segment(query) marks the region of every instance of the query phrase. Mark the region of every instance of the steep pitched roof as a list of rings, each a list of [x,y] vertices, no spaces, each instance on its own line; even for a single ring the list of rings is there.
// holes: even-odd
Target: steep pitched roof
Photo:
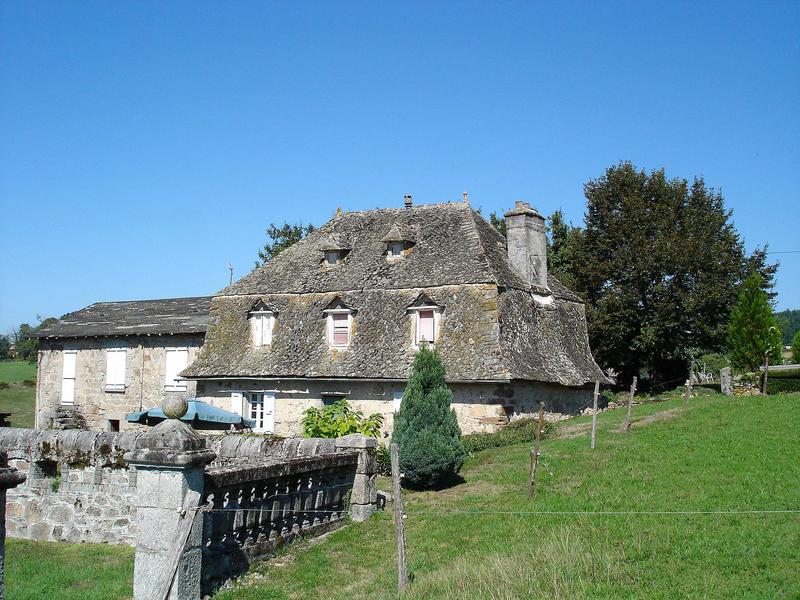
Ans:
[[[210,296],[136,301],[100,302],[66,315],[51,325],[37,332],[37,338],[63,338],[150,335],[205,333],[208,327],[208,314],[211,301]]]
[[[324,292],[366,289],[403,289],[465,284],[490,283],[503,287],[528,290],[528,286],[511,270],[506,253],[505,238],[466,203],[453,203],[416,206],[412,208],[382,209],[337,214],[333,219],[243,278],[219,292],[222,296],[255,294]],[[404,260],[388,262],[385,256],[385,237],[391,231],[399,231],[416,242]],[[350,251],[336,267],[322,267],[322,248],[330,245],[330,240],[347,240]]]

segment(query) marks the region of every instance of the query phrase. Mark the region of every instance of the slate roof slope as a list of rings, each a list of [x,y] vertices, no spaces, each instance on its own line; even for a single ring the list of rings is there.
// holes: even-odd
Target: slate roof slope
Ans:
[[[266,377],[407,379],[415,353],[411,346],[412,320],[407,309],[423,292],[442,308],[440,341],[437,345],[450,381],[486,381],[533,380],[577,387],[596,380],[607,381],[590,354],[584,308],[579,298],[550,276],[548,282],[553,298],[550,304],[537,303],[529,287],[512,270],[507,258],[506,239],[465,202],[338,214],[332,220],[255,271],[220,292],[212,301],[210,329],[198,358],[182,373],[188,377]],[[344,352],[331,349],[327,342],[324,308],[337,299],[356,311],[350,347]],[[247,313],[263,303],[276,313],[271,347],[254,348],[250,341]],[[394,230],[416,241],[411,253],[400,261],[386,261],[386,237]],[[347,253],[342,263],[333,267],[322,266],[322,250],[334,238]]]
[[[208,327],[208,317],[211,300],[210,296],[136,301],[100,302],[66,315],[51,325],[37,332],[37,337],[46,338],[106,337],[110,336],[151,335],[205,333]]]
[[[218,293],[223,296],[280,293],[304,293],[369,289],[403,289],[465,284],[490,283],[504,287],[530,289],[511,269],[506,256],[505,238],[466,203],[422,205],[411,208],[391,208],[338,214],[328,222],[253,272]],[[394,230],[400,230],[415,242],[410,254],[403,260],[390,262],[386,260],[386,236]],[[322,249],[333,236],[341,242],[346,239],[349,250],[342,262],[334,267],[322,267]]]

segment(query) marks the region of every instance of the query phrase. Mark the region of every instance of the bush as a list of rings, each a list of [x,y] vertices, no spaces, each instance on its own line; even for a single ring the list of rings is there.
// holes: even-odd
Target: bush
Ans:
[[[535,439],[537,418],[521,418],[510,422],[495,433],[478,433],[462,436],[461,440],[466,452],[470,454],[491,448],[500,447],[527,442],[532,443]],[[543,439],[551,428],[551,424],[545,421],[543,424],[542,435]]]
[[[353,410],[346,400],[342,399],[320,409],[312,407],[304,412],[303,421],[303,432],[305,437],[333,438],[356,433],[378,438],[383,420],[382,415],[375,413],[364,419],[362,412]]]
[[[800,392],[800,369],[786,369],[788,370],[772,371],[770,369],[767,382],[767,393],[771,394],[795,392]]]
[[[792,356],[792,361],[796,364],[800,364],[800,331],[795,333],[791,346]]]
[[[452,393],[445,383],[445,369],[437,354],[423,347],[416,355],[409,381],[396,417],[392,441],[398,444],[399,449],[400,467],[405,483],[412,487],[427,488],[438,486],[454,479],[464,462],[465,454],[456,415],[451,409]]]
[[[382,444],[378,446],[376,454],[377,466],[377,470],[380,475],[391,476],[391,456],[389,446]]]

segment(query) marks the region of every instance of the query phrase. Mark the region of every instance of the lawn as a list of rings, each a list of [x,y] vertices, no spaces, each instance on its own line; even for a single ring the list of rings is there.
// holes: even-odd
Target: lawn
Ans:
[[[0,361],[0,383],[8,383],[21,382],[27,380],[34,380],[36,376],[36,364],[25,361]]]
[[[464,483],[440,492],[406,492],[408,565],[413,581],[406,598],[797,598],[800,593],[800,513],[722,514],[652,514],[656,512],[800,509],[800,393],[764,398],[729,398],[717,395],[693,399],[687,409],[679,399],[635,407],[631,432],[619,433],[623,409],[600,414],[597,450],[588,450],[588,416],[562,423],[553,439],[543,441],[535,500],[528,500],[525,491],[530,446],[520,445],[481,451],[464,466]],[[311,545],[290,547],[280,559],[259,565],[232,589],[215,595],[220,600],[312,598],[349,599],[394,598],[396,586],[394,532],[391,516],[381,512],[366,523],[350,525]],[[622,514],[585,514],[600,511]]]
[[[10,424],[15,427],[33,427],[34,423],[35,393],[35,388],[31,383],[36,379],[36,365],[28,362],[20,361],[1,361],[0,366],[0,383],[9,385],[0,390],[0,412],[11,413]]]
[[[132,598],[133,559],[134,551],[132,547],[91,544],[70,544],[55,542],[33,542],[26,540],[8,539],[6,543],[5,572],[6,598],[20,600],[38,600],[44,598],[57,598],[61,600],[111,600]]]

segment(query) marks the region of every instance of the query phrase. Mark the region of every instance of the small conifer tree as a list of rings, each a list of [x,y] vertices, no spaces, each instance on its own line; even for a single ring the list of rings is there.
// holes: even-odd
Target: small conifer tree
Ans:
[[[796,364],[800,364],[800,331],[795,333],[791,346],[792,354],[792,362]]]
[[[781,334],[774,317],[767,294],[763,289],[763,280],[757,273],[753,273],[743,284],[736,306],[732,312],[729,323],[728,340],[732,365],[750,371],[756,371],[764,363],[765,355],[769,353],[770,364],[779,363],[781,356]]]
[[[445,369],[437,354],[424,347],[417,353],[413,364],[411,376],[402,399],[400,409],[396,415],[392,441],[399,445],[400,469],[403,474],[404,482],[412,487],[423,488],[435,487],[453,479],[463,465],[465,454],[460,438],[461,434],[455,413],[451,408],[452,393],[445,383]]]

